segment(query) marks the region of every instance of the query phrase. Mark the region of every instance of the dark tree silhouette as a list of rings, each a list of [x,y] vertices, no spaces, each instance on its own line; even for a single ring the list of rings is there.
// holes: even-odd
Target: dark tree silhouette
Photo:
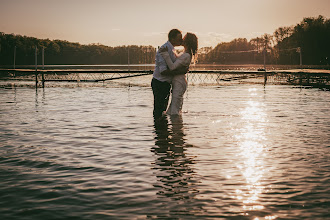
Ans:
[[[280,27],[274,31],[273,35],[267,34],[254,38],[249,41],[245,38],[239,38],[235,39],[230,42],[221,42],[214,49],[204,48],[198,60],[199,63],[242,64],[262,64],[264,59],[264,50],[267,50],[266,57],[268,64],[280,64],[299,65],[300,61],[299,47],[302,52],[303,64],[308,65],[329,65],[330,53],[330,20],[320,15],[319,17],[314,17],[304,18],[300,23],[295,26],[287,27]],[[111,47],[99,44],[95,44],[83,45],[66,41],[60,40],[39,39],[25,36],[10,34],[6,34],[0,31],[0,65],[13,65],[13,60],[15,47],[16,45],[16,65],[33,65],[35,57],[35,47],[38,47],[38,63],[41,64],[41,53],[43,46],[45,49],[45,64],[128,64],[128,55],[131,64],[154,63],[155,57],[155,49],[151,46],[138,46],[134,45],[126,46]]]
[[[329,65],[330,53],[330,19],[327,19],[322,16],[314,18],[304,18],[303,21],[295,26],[289,27],[281,27],[275,30],[274,35],[264,34],[263,36],[254,38],[247,42],[247,40],[243,38],[234,39],[230,42],[223,42],[219,44],[207,54],[200,57],[199,62],[202,63],[212,63],[231,64],[238,63],[242,64],[247,63],[263,63],[263,50],[267,49],[267,63],[274,64],[279,64],[300,65],[300,59],[299,48],[302,50],[303,64],[308,65]]]
[[[41,64],[41,52],[43,47],[45,51],[45,64],[122,64],[127,64],[128,60],[128,49],[129,51],[129,60],[131,64],[153,63],[155,59],[155,48],[151,46],[138,46],[134,45],[126,46],[111,47],[99,44],[82,45],[78,43],[74,43],[66,41],[60,40],[39,39],[31,37],[11,34],[7,34],[0,32],[0,65],[13,65],[13,60],[15,47],[16,45],[16,65],[33,65],[35,62],[35,47],[37,47],[38,59],[38,64]]]

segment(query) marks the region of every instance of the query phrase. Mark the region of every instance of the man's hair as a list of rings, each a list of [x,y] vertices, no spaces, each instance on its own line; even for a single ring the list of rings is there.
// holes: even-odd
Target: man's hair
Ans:
[[[182,32],[177,29],[173,29],[169,31],[171,32],[168,33],[168,40],[174,39],[178,34],[182,34],[180,33]]]

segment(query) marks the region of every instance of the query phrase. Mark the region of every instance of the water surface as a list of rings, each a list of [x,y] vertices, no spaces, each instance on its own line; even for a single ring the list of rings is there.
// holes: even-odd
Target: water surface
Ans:
[[[313,89],[303,89],[290,86],[235,85],[231,86],[190,86],[184,100],[184,112],[182,117],[169,117],[154,124],[152,116],[153,96],[149,86],[57,87],[36,90],[24,87],[0,88],[0,176],[0,219],[213,219],[325,219],[329,216],[330,178],[329,154],[330,150],[330,92]]]

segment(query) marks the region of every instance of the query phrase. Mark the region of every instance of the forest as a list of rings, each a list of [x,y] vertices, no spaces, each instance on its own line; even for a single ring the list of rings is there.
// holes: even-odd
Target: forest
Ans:
[[[127,64],[129,60],[130,64],[154,63],[155,52],[155,48],[151,46],[138,46],[134,45],[113,47],[97,44],[82,45],[82,44],[59,40],[39,39],[25,36],[10,34],[5,34],[0,31],[0,65],[13,65],[14,59],[14,52],[15,54],[15,65],[35,65],[35,51],[37,46],[37,56],[38,64],[42,64],[42,50],[44,50],[44,65],[67,65],[71,64],[78,65],[90,65],[113,64]]]
[[[199,63],[237,64],[258,64],[263,63],[264,55],[268,64],[299,65],[300,63],[300,51],[303,65],[329,65],[330,53],[330,19],[327,19],[320,15],[319,17],[313,18],[304,18],[298,25],[287,27],[280,27],[275,30],[273,34],[265,34],[262,36],[254,38],[249,41],[245,38],[239,38],[235,39],[230,42],[220,42],[215,48],[211,49],[208,53],[200,54],[199,59]]]
[[[311,17],[305,18],[299,23],[294,26],[286,27],[280,27],[275,30],[273,34],[267,34],[248,40],[245,38],[237,38],[229,42],[221,42],[213,48],[201,48],[198,57],[198,63],[235,64],[262,64],[265,57],[267,64],[299,65],[301,57],[304,65],[329,65],[330,53],[330,20],[321,15],[317,17]],[[39,39],[32,37],[10,34],[6,34],[0,31],[0,65],[13,65],[15,56],[15,65],[33,65],[35,62],[35,49],[37,46],[37,54],[38,64],[41,64],[42,54],[44,48],[45,65],[54,65],[58,64],[65,65],[73,64],[77,65],[82,64],[96,65],[107,64],[137,64],[154,63],[156,49],[151,46],[139,46],[135,45],[111,47],[100,44],[92,44],[86,45],[60,40]]]

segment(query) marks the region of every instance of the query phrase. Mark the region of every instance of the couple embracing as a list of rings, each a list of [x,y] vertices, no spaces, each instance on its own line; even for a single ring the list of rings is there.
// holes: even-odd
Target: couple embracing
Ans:
[[[176,29],[172,29],[168,35],[168,41],[158,49],[156,54],[155,69],[153,73],[153,78],[151,84],[154,97],[154,108],[153,113],[155,120],[166,114],[169,115],[177,115],[181,114],[183,102],[183,96],[187,88],[187,84],[186,73],[188,72],[191,61],[197,54],[198,42],[196,35],[188,32],[182,40],[182,32]],[[182,45],[184,48],[184,53],[177,55],[174,50],[174,47]],[[168,106],[171,88],[172,88],[172,96],[170,105]]]

